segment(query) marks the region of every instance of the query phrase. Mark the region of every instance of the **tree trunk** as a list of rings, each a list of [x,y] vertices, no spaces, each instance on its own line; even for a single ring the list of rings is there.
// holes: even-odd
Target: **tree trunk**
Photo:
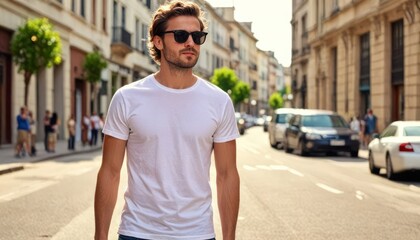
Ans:
[[[25,71],[24,76],[25,89],[24,96],[24,105],[27,106],[28,106],[28,101],[29,89],[30,81],[32,73]]]

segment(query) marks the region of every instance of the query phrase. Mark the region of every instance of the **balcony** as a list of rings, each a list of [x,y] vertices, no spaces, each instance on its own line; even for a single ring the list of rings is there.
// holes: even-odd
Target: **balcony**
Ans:
[[[121,27],[113,27],[112,32],[112,37],[111,50],[112,54],[118,55],[124,58],[127,54],[132,52],[133,50],[131,46],[131,33],[128,32],[125,28]]]

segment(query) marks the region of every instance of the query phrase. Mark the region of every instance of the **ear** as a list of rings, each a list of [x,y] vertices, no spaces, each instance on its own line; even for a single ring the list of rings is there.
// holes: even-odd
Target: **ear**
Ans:
[[[163,39],[159,36],[155,35],[153,38],[153,43],[156,48],[160,50],[164,49],[163,48]]]

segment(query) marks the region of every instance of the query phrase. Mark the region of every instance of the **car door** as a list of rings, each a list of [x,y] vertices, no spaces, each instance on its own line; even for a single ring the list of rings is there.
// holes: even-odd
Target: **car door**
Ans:
[[[380,135],[379,141],[376,147],[375,151],[375,155],[374,155],[377,165],[385,167],[386,165],[386,155],[387,149],[391,146],[389,146],[392,142],[392,137],[393,139],[397,131],[397,126],[391,125],[385,129],[383,133],[383,134]]]

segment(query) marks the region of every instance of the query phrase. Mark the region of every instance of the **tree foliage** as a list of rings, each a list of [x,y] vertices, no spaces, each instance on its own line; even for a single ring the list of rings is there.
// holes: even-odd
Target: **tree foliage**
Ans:
[[[48,67],[52,67],[53,65],[61,63],[61,39],[59,33],[53,30],[53,26],[49,22],[47,18],[36,18],[28,20],[24,25],[19,27],[12,39],[11,44],[11,49],[14,61],[18,66],[18,71],[24,74],[25,88],[25,105],[27,105],[28,99],[28,92],[30,81],[32,74],[36,74],[41,68]]]
[[[239,81],[235,86],[233,89],[231,96],[232,100],[235,105],[240,103],[244,101],[245,99],[249,98],[250,94],[250,87],[248,84],[241,81]]]
[[[276,92],[272,94],[269,99],[269,104],[270,108],[275,109],[283,107],[283,97],[281,96],[279,92]]]
[[[211,82],[219,87],[230,95],[232,100],[235,105],[242,102],[250,96],[250,88],[249,84],[239,80],[235,73],[232,69],[225,67],[219,69],[215,69],[214,74],[211,78]]]
[[[234,71],[233,70],[226,67],[222,67],[224,68],[216,69],[214,70],[214,74],[210,79],[212,83],[219,87],[224,91],[226,92],[233,91],[233,89],[238,82],[239,80]]]
[[[88,82],[93,83],[99,82],[101,78],[101,71],[107,67],[107,63],[105,60],[97,50],[86,55],[85,60],[83,65],[84,73],[85,78]]]

